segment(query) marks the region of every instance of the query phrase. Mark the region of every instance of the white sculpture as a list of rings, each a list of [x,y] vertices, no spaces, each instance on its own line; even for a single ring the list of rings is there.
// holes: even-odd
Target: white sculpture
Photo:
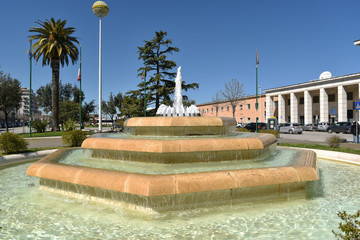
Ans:
[[[189,106],[191,107],[186,107],[184,108],[182,101],[183,97],[182,96],[182,89],[181,84],[182,86],[181,66],[180,66],[177,71],[177,75],[175,79],[175,89],[173,107],[167,106],[163,104],[161,104],[156,113],[156,115],[161,116],[197,116],[201,115],[199,109],[194,105]]]

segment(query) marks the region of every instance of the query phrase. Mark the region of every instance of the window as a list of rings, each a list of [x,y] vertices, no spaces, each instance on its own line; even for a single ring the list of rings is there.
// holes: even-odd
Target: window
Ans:
[[[221,109],[222,113],[224,110],[224,108],[222,106]]]
[[[313,103],[319,103],[319,96],[314,96],[313,99]]]
[[[348,94],[347,92],[347,100],[353,100],[353,92],[349,92]]]
[[[213,108],[211,108],[211,113],[213,113]]]
[[[247,121],[248,124],[249,122],[250,124],[251,120],[248,116]]]
[[[300,97],[300,105],[303,105],[304,103],[304,98],[302,97]]]
[[[206,113],[210,112],[209,111],[209,109],[206,109]]]
[[[243,105],[241,105],[243,104],[239,105],[240,111],[243,110]]]
[[[204,111],[206,110],[202,109],[202,113],[206,112]]]
[[[256,117],[256,121],[259,121],[259,119],[260,118]]]
[[[278,107],[278,101],[273,102],[275,103],[275,107]]]
[[[227,110],[229,113],[229,106],[227,106]]]
[[[247,108],[248,110],[251,109],[251,105],[249,104],[247,104]]]
[[[335,94],[329,94],[328,97],[328,101],[330,102],[334,102],[335,100]]]
[[[266,108],[266,102],[264,102],[264,108]]]

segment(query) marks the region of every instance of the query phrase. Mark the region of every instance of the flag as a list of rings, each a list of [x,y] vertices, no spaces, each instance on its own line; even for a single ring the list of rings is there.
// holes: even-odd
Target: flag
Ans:
[[[256,51],[256,66],[260,65],[259,64],[259,57],[257,49]]]
[[[80,62],[79,71],[78,69],[78,74],[77,81],[81,81],[81,64]]]

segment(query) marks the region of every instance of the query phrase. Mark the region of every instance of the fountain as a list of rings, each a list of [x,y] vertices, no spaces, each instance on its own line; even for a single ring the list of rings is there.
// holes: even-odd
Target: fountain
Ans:
[[[31,165],[27,171],[28,175],[40,178],[40,189],[126,207],[148,213],[152,213],[233,204],[247,202],[296,198],[305,198],[308,183],[319,179],[317,160],[313,151],[286,150],[276,149],[276,138],[269,134],[235,133],[235,119],[218,117],[198,117],[195,107],[183,109],[181,92],[181,67],[177,73],[174,103],[173,108],[163,107],[157,115],[167,115],[162,117],[130,118],[124,124],[125,134],[102,134],[86,139],[79,149],[62,149]],[[275,165],[267,164],[275,160]]]

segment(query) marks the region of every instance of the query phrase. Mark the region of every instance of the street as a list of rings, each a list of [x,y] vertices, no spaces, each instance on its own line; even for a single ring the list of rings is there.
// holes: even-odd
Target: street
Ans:
[[[332,136],[337,136],[343,139],[346,139],[347,142],[352,142],[353,140],[353,136],[352,134],[348,134],[338,133],[340,134],[332,133],[330,134],[326,132],[321,132],[303,131],[303,133],[301,134],[280,134],[280,138],[278,140],[279,143],[287,142],[288,143],[293,143],[291,142],[298,143],[307,143],[311,144],[318,143],[327,143],[327,139]]]

